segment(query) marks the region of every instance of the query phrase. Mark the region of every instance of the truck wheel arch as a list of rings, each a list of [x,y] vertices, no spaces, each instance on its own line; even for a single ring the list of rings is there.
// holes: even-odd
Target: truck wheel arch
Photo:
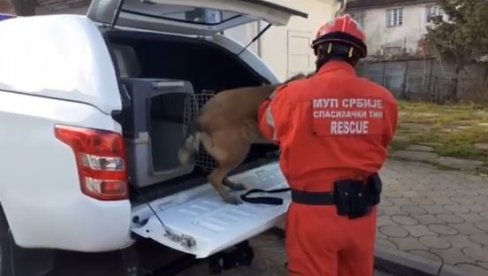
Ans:
[[[25,249],[20,247],[16,244],[12,233],[9,226],[7,218],[1,203],[0,204],[0,258],[1,262],[0,269],[0,275],[7,275],[11,276],[24,275],[42,275],[50,271],[54,268],[55,251],[42,249]],[[30,266],[23,265],[28,262]]]

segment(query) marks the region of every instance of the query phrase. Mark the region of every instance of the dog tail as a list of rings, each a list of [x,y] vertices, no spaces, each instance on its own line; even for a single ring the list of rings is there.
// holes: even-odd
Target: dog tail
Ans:
[[[196,119],[189,124],[188,133],[185,142],[179,149],[178,154],[178,158],[181,165],[187,165],[195,161],[196,155],[199,151],[200,147],[202,130]]]

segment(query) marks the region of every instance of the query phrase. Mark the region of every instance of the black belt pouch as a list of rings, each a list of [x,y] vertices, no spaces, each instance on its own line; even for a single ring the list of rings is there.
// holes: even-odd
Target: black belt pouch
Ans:
[[[368,205],[368,197],[365,192],[366,192],[366,188],[364,183],[356,181],[348,180],[342,180],[334,183],[334,199],[338,214],[342,216],[347,216],[351,219],[358,218],[362,217],[368,214],[370,209]]]
[[[380,202],[380,198],[382,190],[382,183],[381,179],[377,173],[376,173],[368,177],[366,186],[369,204],[370,206],[374,206],[378,204]]]

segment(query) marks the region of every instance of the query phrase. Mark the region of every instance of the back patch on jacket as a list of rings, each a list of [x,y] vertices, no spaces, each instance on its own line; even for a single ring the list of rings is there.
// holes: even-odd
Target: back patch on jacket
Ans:
[[[352,136],[361,135],[374,136],[383,134],[384,103],[382,99],[366,98],[316,98],[311,101],[312,117],[312,129],[315,135],[320,136]]]

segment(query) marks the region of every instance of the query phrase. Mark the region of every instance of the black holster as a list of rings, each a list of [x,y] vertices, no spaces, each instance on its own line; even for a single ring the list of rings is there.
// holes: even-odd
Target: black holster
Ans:
[[[359,218],[368,215],[371,211],[372,207],[379,203],[382,186],[381,180],[378,174],[374,174],[367,178],[367,182],[352,180],[339,180],[334,183],[334,202],[337,208],[338,215],[347,216],[351,219]]]

